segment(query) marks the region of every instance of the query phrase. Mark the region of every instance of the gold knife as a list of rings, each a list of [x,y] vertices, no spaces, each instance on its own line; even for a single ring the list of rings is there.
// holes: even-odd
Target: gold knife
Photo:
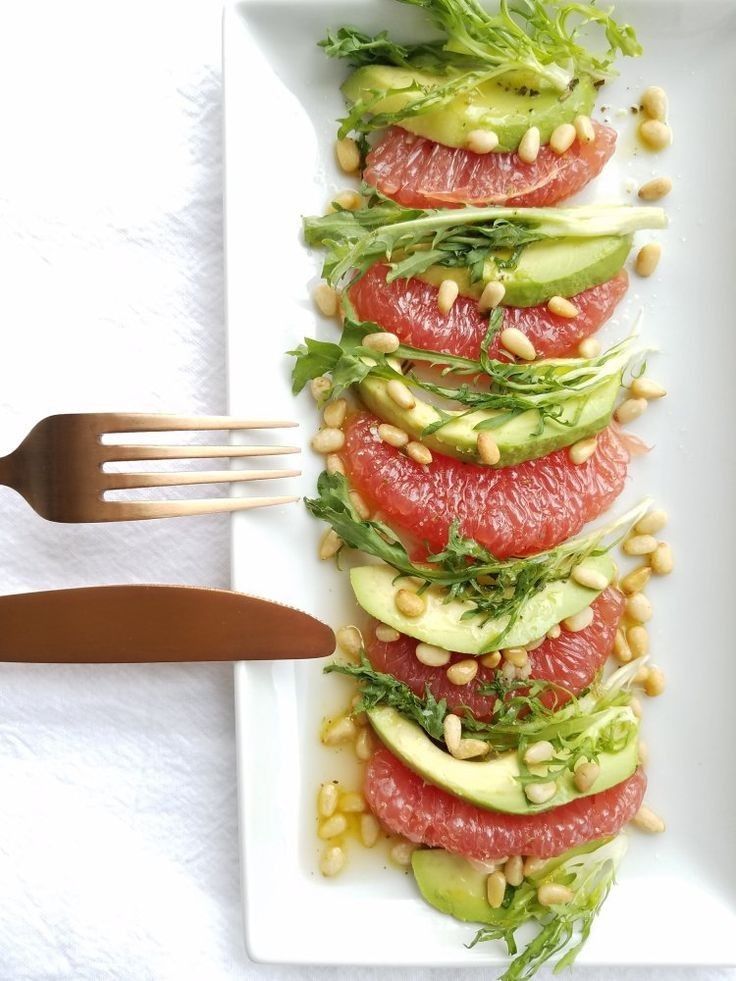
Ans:
[[[44,663],[119,663],[267,660],[318,658],[334,653],[335,637],[329,626],[296,609],[224,589],[166,585],[113,585],[46,591],[0,596],[0,661]]]

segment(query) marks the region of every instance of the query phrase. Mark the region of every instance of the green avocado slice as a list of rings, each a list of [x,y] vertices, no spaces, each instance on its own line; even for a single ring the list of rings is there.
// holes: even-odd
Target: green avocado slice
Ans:
[[[516,267],[506,270],[498,270],[493,262],[486,262],[483,279],[475,283],[470,282],[468,270],[464,267],[433,266],[416,277],[437,286],[446,278],[456,281],[462,294],[478,298],[487,282],[494,279],[503,282],[506,291],[502,303],[507,306],[528,307],[547,302],[553,296],[572,297],[585,290],[608,281],[621,270],[631,249],[633,237],[612,235],[587,238],[566,238],[542,240],[527,245],[523,250]]]
[[[426,604],[425,611],[420,617],[407,617],[396,608],[395,597],[398,587],[415,581],[406,577],[398,580],[396,570],[385,564],[354,567],[350,572],[351,584],[359,605],[372,616],[399,631],[420,641],[439,646],[448,650],[477,656],[487,652],[494,639],[502,632],[508,622],[506,618],[494,619],[482,625],[479,617],[463,619],[463,615],[474,608],[470,602],[457,599],[447,601],[447,591],[441,587],[432,586],[422,594]],[[527,600],[517,620],[503,640],[503,647],[525,646],[544,636],[549,629],[591,604],[600,592],[584,587],[571,578],[553,582]],[[585,567],[602,573],[610,584],[615,575],[615,564],[608,555],[589,557],[584,562]]]
[[[542,144],[547,143],[553,130],[562,123],[572,122],[578,114],[590,115],[595,104],[596,88],[588,77],[581,77],[572,91],[563,94],[551,89],[525,93],[498,80],[481,83],[472,93],[459,96],[444,106],[432,111],[398,120],[397,125],[416,134],[451,147],[464,147],[470,131],[482,129],[495,132],[499,140],[498,151],[515,151],[529,126],[538,126]],[[425,90],[444,84],[448,79],[426,72],[385,65],[370,65],[359,68],[351,74],[341,88],[348,104],[364,98],[370,105],[371,112],[398,114],[425,94],[419,89],[408,91],[413,84]],[[394,93],[374,102],[376,92],[402,88],[407,91]]]
[[[530,814],[548,810],[592,794],[601,792],[621,782],[634,773],[638,764],[637,719],[629,706],[611,707],[591,717],[590,725],[574,741],[593,740],[612,729],[627,735],[623,748],[614,751],[601,751],[596,755],[601,771],[590,789],[583,793],[575,787],[573,771],[567,770],[557,777],[557,794],[545,804],[532,804],[526,796],[520,778],[519,751],[514,750],[481,762],[457,759],[438,747],[420,727],[391,707],[379,706],[368,711],[369,722],[383,744],[412,770],[430,783],[454,795],[485,809],[516,814]],[[564,760],[564,752],[559,752],[556,758]]]
[[[524,412],[490,430],[500,452],[498,469],[545,456],[554,451],[573,444],[602,430],[609,424],[620,387],[620,379],[617,373],[592,391],[566,400],[560,420],[547,419],[539,434],[539,413],[535,409]],[[415,396],[415,405],[412,409],[400,408],[388,394],[387,381],[369,375],[359,384],[359,393],[366,406],[381,419],[398,427],[437,452],[463,460],[481,463],[477,450],[478,424],[502,414],[501,410],[478,410],[465,415],[458,411],[447,413],[455,417],[433,433],[424,435],[425,429],[441,419],[436,407]]]

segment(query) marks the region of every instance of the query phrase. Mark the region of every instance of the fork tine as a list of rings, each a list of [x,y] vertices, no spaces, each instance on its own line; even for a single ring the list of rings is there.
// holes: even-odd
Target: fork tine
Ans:
[[[155,445],[105,444],[103,458],[105,462],[139,461],[146,460],[227,458],[241,458],[299,453],[301,448],[293,446],[255,446],[227,445],[223,446],[196,444],[175,446]]]
[[[301,470],[221,470],[219,471],[170,472],[162,473],[157,472],[143,473],[104,473],[106,490],[116,490],[163,486],[228,483],[297,477],[301,475]]]
[[[97,417],[100,433],[129,432],[198,431],[221,430],[242,430],[288,428],[298,427],[298,423],[286,420],[247,420],[224,416],[190,416],[174,414],[128,413],[102,413]]]
[[[103,501],[99,520],[115,521],[120,520],[141,520],[240,511],[295,503],[301,499],[297,496],[258,498],[234,497],[172,501],[147,501],[137,502]]]

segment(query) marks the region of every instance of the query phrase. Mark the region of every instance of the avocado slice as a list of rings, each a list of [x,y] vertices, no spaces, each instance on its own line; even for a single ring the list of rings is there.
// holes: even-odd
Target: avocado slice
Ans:
[[[494,131],[499,138],[498,151],[515,151],[529,126],[539,127],[542,143],[547,143],[553,130],[560,124],[573,121],[578,114],[590,115],[595,103],[596,90],[590,78],[582,77],[572,91],[562,94],[550,88],[539,91],[525,93],[501,80],[493,80],[482,83],[471,93],[459,96],[446,105],[435,110],[399,120],[397,124],[408,131],[451,147],[464,147],[469,132],[480,129]],[[426,90],[447,83],[447,78],[423,71],[384,65],[368,65],[355,70],[342,86],[342,92],[349,104],[364,98],[371,106],[371,112],[398,114],[424,95],[421,90],[408,91],[414,84]],[[376,92],[402,88],[408,90],[394,93],[374,102]]]
[[[589,791],[581,792],[576,788],[572,771],[567,770],[557,778],[558,791],[551,800],[541,805],[532,804],[527,798],[519,779],[520,767],[518,750],[514,750],[481,762],[456,759],[433,742],[422,728],[391,707],[377,706],[366,712],[372,727],[384,745],[410,768],[430,783],[482,808],[505,813],[530,814],[551,809],[588,795],[601,792],[621,782],[634,773],[638,764],[637,719],[629,706],[612,707],[597,714],[578,739],[594,739],[608,727],[619,725],[631,726],[632,735],[621,750],[600,752],[597,757],[600,768],[599,776]]]
[[[384,563],[353,568],[350,572],[350,580],[358,603],[367,613],[397,630],[420,641],[433,644],[455,652],[477,655],[484,654],[509,621],[505,618],[494,619],[482,625],[479,617],[462,620],[464,614],[473,608],[472,603],[457,599],[447,601],[447,590],[433,585],[422,594],[426,604],[425,612],[420,617],[408,618],[396,608],[395,595],[400,585],[414,581],[406,578],[397,581],[397,571]],[[571,578],[553,582],[527,600],[518,618],[502,642],[504,647],[524,646],[543,637],[550,628],[585,608],[595,600],[600,592],[583,586]],[[615,565],[609,555],[587,557],[584,566],[602,573],[610,583],[615,575]]]
[[[553,296],[570,297],[610,279],[620,271],[631,249],[633,236],[612,236],[585,238],[567,238],[540,240],[525,247],[516,266],[508,270],[498,270],[493,262],[486,262],[482,280],[471,284],[467,267],[432,266],[416,277],[436,286],[448,278],[457,282],[461,293],[478,299],[488,281],[497,280],[503,282],[506,291],[503,300],[503,306],[528,307],[547,302]]]
[[[617,373],[592,391],[567,400],[560,420],[547,419],[539,434],[539,412],[535,409],[524,412],[493,428],[492,433],[500,452],[497,468],[510,466],[524,461],[541,457],[598,432],[609,424],[620,387],[620,379]],[[466,461],[481,463],[477,452],[478,424],[503,414],[501,410],[478,410],[468,414],[457,411],[448,414],[456,417],[432,434],[423,435],[425,429],[441,419],[437,408],[415,396],[415,406],[409,410],[398,406],[388,394],[386,380],[369,375],[359,385],[360,398],[370,410],[384,421],[395,425],[437,452]]]

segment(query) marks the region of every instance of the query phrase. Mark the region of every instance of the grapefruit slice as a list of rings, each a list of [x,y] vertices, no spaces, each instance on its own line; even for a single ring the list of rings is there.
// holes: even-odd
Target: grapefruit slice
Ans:
[[[605,511],[622,491],[626,479],[629,456],[618,433],[609,427],[598,435],[597,449],[583,464],[573,464],[566,449],[510,467],[495,469],[436,454],[431,465],[423,466],[378,438],[379,419],[365,412],[351,416],[344,425],[345,439],[343,458],[351,485],[379,511],[397,531],[405,531],[437,552],[446,545],[452,521],[458,520],[461,533],[478,541],[499,558],[528,555],[554,546],[578,532],[583,525]]]
[[[369,807],[378,819],[390,832],[402,835],[413,842],[441,848],[480,861],[494,860],[507,856],[519,855],[550,858],[578,845],[615,834],[633,817],[641,805],[646,787],[646,778],[641,768],[626,780],[603,792],[579,799],[545,812],[526,815],[514,815],[482,809],[426,782],[385,749],[379,749],[367,765],[364,783],[364,794]]]
[[[488,315],[480,313],[475,298],[462,295],[457,298],[448,314],[442,314],[438,307],[438,287],[416,278],[386,281],[388,266],[376,263],[350,289],[350,299],[360,320],[377,322],[383,329],[394,333],[407,345],[478,360],[481,343],[488,329]],[[605,283],[588,289],[570,299],[580,312],[573,318],[564,318],[550,312],[546,305],[504,308],[504,327],[517,327],[531,340],[539,357],[574,357],[580,341],[594,333],[609,319],[628,286],[628,276],[624,270]],[[509,359],[496,337],[489,350],[490,357],[505,360]]]
[[[446,146],[396,127],[390,129],[368,155],[363,178],[383,194],[408,207],[429,208],[457,207],[466,204],[476,205],[545,206],[557,203],[579,191],[598,175],[614,152],[617,134],[613,129],[595,123],[595,140],[585,145],[578,140],[561,156],[545,144],[534,163],[523,163],[516,152],[497,152],[477,154],[465,149]]]
[[[623,595],[617,590],[609,587],[593,602],[594,619],[588,627],[578,632],[563,631],[556,639],[547,639],[537,648],[529,652],[530,677],[551,682],[566,690],[545,692],[541,699],[550,708],[559,708],[573,695],[588,687],[603,666],[612,649],[617,626],[623,611]],[[430,667],[421,663],[414,654],[418,641],[402,634],[395,642],[381,642],[373,634],[365,648],[369,659],[376,671],[390,674],[407,685],[419,696],[423,696],[427,686],[437,700],[446,699],[449,710],[462,715],[466,707],[479,719],[489,719],[496,701],[496,696],[481,695],[478,688],[493,681],[496,671],[479,664],[477,675],[472,683],[462,686],[453,685],[447,678],[447,667]],[[453,653],[451,661],[467,659],[467,655]]]

